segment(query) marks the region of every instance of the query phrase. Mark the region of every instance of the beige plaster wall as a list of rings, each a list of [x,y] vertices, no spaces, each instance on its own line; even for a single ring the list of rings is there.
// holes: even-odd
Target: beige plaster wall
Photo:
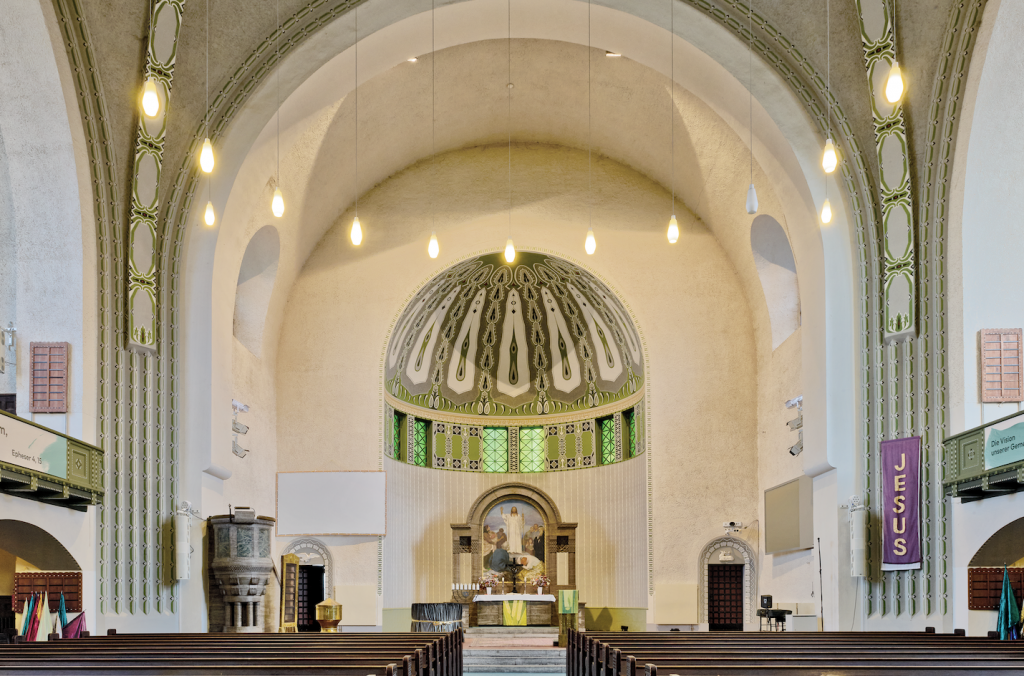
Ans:
[[[513,200],[512,235],[520,248],[539,248],[580,261],[605,279],[629,306],[646,342],[652,476],[655,580],[697,582],[696,560],[703,544],[721,533],[722,520],[753,520],[757,514],[756,428],[757,384],[753,326],[745,295],[731,263],[714,237],[678,205],[682,234],[679,244],[670,247],[663,236],[672,201],[663,188],[630,169],[600,156],[594,156],[593,221],[599,250],[589,258],[581,251],[587,227],[587,153],[558,146],[516,144],[512,152]],[[377,469],[381,460],[381,402],[380,359],[390,327],[408,298],[428,279],[462,256],[500,248],[508,234],[508,148],[501,145],[453,151],[437,159],[435,177],[429,163],[416,164],[380,184],[360,199],[360,217],[366,233],[362,248],[352,247],[348,235],[352,212],[346,212],[318,245],[295,282],[284,310],[277,366],[278,471]],[[384,548],[407,562],[402,571],[415,587],[384,591],[395,603],[425,600],[445,590],[438,567],[411,565],[420,535],[391,533]],[[353,546],[347,563],[338,565],[339,574],[365,576],[376,569],[376,546],[365,542]],[[431,186],[436,184],[441,256],[433,262],[424,251],[433,225]],[[593,591],[608,602],[640,602],[639,592]],[[585,493],[598,478],[599,470],[570,471]],[[415,510],[425,509],[432,497],[423,492]],[[641,563],[647,547],[645,540],[633,558]],[[456,482],[453,473],[423,470]],[[459,515],[457,502],[442,509]]]

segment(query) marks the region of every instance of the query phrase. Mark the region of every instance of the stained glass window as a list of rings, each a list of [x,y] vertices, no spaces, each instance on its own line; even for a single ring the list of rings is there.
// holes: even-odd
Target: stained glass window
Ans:
[[[628,455],[631,458],[636,456],[637,445],[636,430],[636,423],[634,411],[631,409],[624,412],[623,411],[624,423],[628,429],[628,438],[629,442]]]
[[[520,428],[519,456],[520,472],[525,473],[543,471],[545,430],[541,427]]]
[[[508,428],[486,427],[483,430],[483,471],[488,472],[508,472]]]
[[[421,467],[427,467],[427,441],[429,421],[417,419],[414,422],[414,441],[413,445],[414,459],[414,464]]]
[[[611,416],[598,420],[601,446],[601,465],[614,463],[616,455],[615,450],[615,431],[614,420]]]

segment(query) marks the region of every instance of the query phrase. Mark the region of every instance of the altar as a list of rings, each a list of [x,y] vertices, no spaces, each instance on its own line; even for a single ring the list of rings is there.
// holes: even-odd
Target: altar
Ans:
[[[553,608],[557,598],[550,594],[479,594],[472,599],[476,607],[477,626],[552,626]]]

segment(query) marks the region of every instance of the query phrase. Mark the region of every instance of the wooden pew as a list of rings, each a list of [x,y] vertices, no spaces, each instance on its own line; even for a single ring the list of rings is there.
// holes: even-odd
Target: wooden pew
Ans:
[[[1024,673],[1024,646],[987,639],[929,633],[747,633],[733,632],[673,633],[570,632],[566,666],[570,676],[637,676],[638,668],[648,676],[683,674],[776,674],[780,675],[868,673],[875,674],[923,673],[933,674],[1004,673]]]
[[[5,674],[125,674],[209,675],[226,674],[263,676],[273,674],[336,674],[347,676],[461,676],[464,637],[461,629],[448,634],[117,634],[101,637],[0,646],[0,670]]]

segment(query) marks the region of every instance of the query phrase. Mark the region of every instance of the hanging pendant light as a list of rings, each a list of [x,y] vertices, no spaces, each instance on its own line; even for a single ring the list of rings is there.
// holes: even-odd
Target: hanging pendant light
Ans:
[[[829,174],[833,173],[837,167],[838,160],[834,144],[830,137],[826,142],[824,149],[822,161],[822,167],[825,172]]]
[[[746,209],[747,213],[752,215],[757,213],[758,209],[758,201],[755,187],[753,181],[753,144],[752,91],[752,5],[748,3],[748,93],[749,127],[750,171],[750,183],[746,199]]]
[[[436,148],[435,137],[436,119],[435,110],[436,106],[435,87],[436,82],[435,75],[435,64],[436,60],[435,45],[435,11],[434,0],[431,0],[431,112],[431,194],[430,198],[432,223],[433,227],[427,249],[430,259],[436,259],[439,254],[439,244],[436,234],[436,209],[435,196],[437,192],[436,169]]]
[[[358,216],[355,216],[353,220],[350,232],[350,238],[353,245],[358,246],[361,244],[363,237],[363,231]]]
[[[215,160],[213,151],[212,144],[209,138],[205,138],[200,155],[200,165],[203,172],[208,173],[212,172],[215,164]]]
[[[904,83],[898,61],[894,61],[890,70],[885,89],[885,95],[888,102],[894,104],[900,101],[904,91]]]
[[[277,101],[276,122],[277,127],[276,134],[276,150],[277,178],[278,184],[275,188],[272,199],[271,209],[275,217],[280,218],[283,216],[285,209],[283,194],[280,188],[280,56],[279,41],[281,29],[279,14],[279,0],[275,3],[277,23],[277,32],[275,36],[276,60],[275,64],[276,68]]]
[[[591,2],[588,0],[588,44],[586,52],[588,64],[588,193],[587,197],[588,203],[588,215],[589,227],[586,235],[584,247],[587,255],[593,255],[596,250],[596,241],[592,224],[593,216],[592,167],[592,103],[591,48]]]
[[[509,263],[514,262],[516,255],[516,251],[513,242],[510,237],[507,241],[504,253],[505,260]]]
[[[144,85],[142,99],[142,106],[144,114],[151,118],[156,116],[159,112],[160,106],[160,102],[154,78],[149,76]]]
[[[511,236],[512,210],[511,151],[511,93],[513,86],[511,75],[511,0],[507,0],[507,7],[508,28],[507,49],[508,76],[507,81],[507,122],[508,144],[508,237],[504,252],[505,261],[509,263],[515,262],[516,252]]]
[[[821,212],[820,216],[822,224],[829,224],[832,219],[832,211],[829,199],[827,197],[824,201]]]
[[[590,228],[586,236],[585,245],[585,250],[588,255],[593,255],[596,250],[596,241],[593,230],[594,229]]]
[[[350,238],[353,246],[359,246],[363,239],[363,232],[358,215],[359,180],[358,147],[358,85],[358,7],[353,9],[355,29],[354,60],[354,145],[355,185],[356,189],[355,206],[355,213],[350,231]]]
[[[281,218],[283,215],[285,210],[285,206],[283,198],[283,194],[279,187],[274,190],[272,201],[272,212],[276,218]]]
[[[428,253],[431,259],[436,259],[439,254],[439,245],[436,233],[432,232],[428,245]]]
[[[214,208],[211,201],[206,206],[204,218],[205,222],[207,226],[213,226],[215,223],[215,215]]]
[[[669,222],[667,233],[667,239],[670,244],[674,244],[678,241],[679,235],[679,229],[677,220],[675,215],[673,214]]]

